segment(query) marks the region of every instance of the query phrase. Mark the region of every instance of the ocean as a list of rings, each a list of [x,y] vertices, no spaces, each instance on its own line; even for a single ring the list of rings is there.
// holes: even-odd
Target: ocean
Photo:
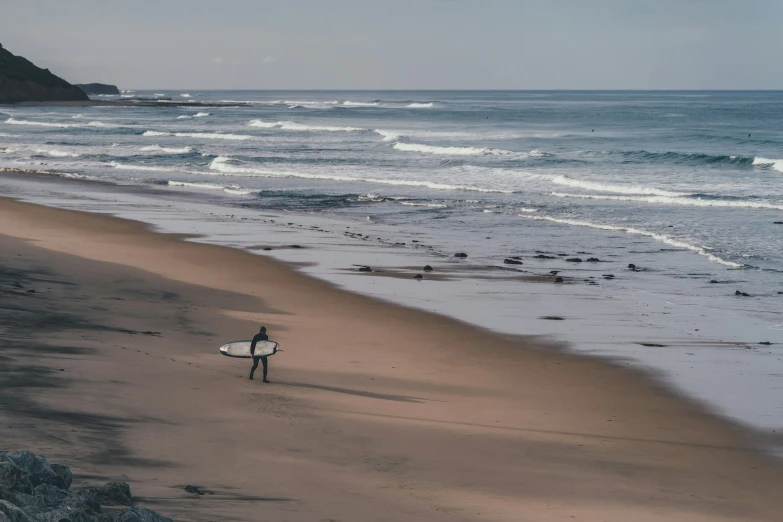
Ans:
[[[129,216],[170,231],[202,234],[199,240],[229,245],[300,264],[299,269],[352,290],[447,315],[504,333],[538,335],[567,344],[571,349],[640,367],[717,413],[763,431],[783,428],[783,183],[783,92],[551,91],[158,91],[131,92],[97,99],[151,99],[193,102],[191,106],[0,107],[0,167],[24,171],[0,177],[2,193],[38,203]],[[372,266],[376,273],[359,273],[356,264]],[[426,263],[436,268],[431,275],[420,270]],[[565,280],[555,285],[553,271]],[[287,248],[295,242],[309,248]]]

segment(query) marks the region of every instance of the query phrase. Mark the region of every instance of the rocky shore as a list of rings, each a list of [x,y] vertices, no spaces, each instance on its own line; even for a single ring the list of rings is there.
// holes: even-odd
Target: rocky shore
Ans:
[[[0,450],[0,522],[171,522],[170,518],[164,517],[149,509],[133,506],[129,484],[122,482],[109,482],[103,486],[71,491],[72,473],[68,466],[57,464],[49,464],[45,457],[26,451],[10,452]]]

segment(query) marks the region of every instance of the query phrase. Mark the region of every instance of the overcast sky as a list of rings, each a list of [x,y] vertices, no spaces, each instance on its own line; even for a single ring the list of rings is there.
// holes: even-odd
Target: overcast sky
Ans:
[[[121,88],[272,89],[783,89],[783,0],[224,0],[0,0],[0,44],[74,83],[96,81],[118,84]]]

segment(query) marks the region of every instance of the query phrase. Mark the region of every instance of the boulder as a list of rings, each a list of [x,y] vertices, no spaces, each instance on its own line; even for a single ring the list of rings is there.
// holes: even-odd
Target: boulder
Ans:
[[[360,266],[358,269],[358,271],[363,272],[372,272],[372,271],[371,267],[367,266]]]
[[[25,451],[17,452],[0,452],[0,522],[168,522],[172,520],[145,508],[131,507],[117,512],[101,514],[101,506],[131,506],[131,493],[128,484],[121,482],[109,482],[105,486],[89,488],[77,493],[67,491],[72,479],[70,468],[62,465],[50,465],[44,457]]]
[[[555,277],[554,282],[555,283],[563,283],[564,281],[563,277],[557,276],[559,277]]]
[[[427,272],[435,270],[429,265],[425,265],[423,269],[423,271]]]
[[[99,487],[88,488],[80,492],[80,495],[91,502],[99,505],[118,506],[131,506],[131,494],[129,485],[124,482],[113,481]]]
[[[422,274],[416,274],[414,277],[414,279],[420,280],[424,279],[423,278]]]
[[[600,262],[600,259],[593,257],[589,258],[585,261],[595,263]]]
[[[557,257],[548,255],[542,254],[538,254],[534,256],[532,256],[536,259],[557,259],[555,258]]]
[[[0,452],[0,487],[27,493],[30,489],[42,484],[50,484],[65,489],[70,486],[70,468],[66,471],[59,468],[62,476],[56,472],[48,463],[45,457],[36,455],[28,451],[21,451],[17,452]],[[3,482],[11,479],[16,483]]]
[[[0,500],[0,522],[34,522],[32,518],[31,518],[20,509],[9,502],[4,500]]]
[[[565,260],[568,262],[577,263],[581,263],[583,260],[580,258],[569,258]]]
[[[461,253],[456,253],[455,252],[454,257],[461,258],[466,258],[469,256],[465,253],[459,252]]]
[[[632,264],[628,264],[627,268],[632,270],[636,270],[637,268],[637,266],[635,264],[631,263]]]
[[[523,264],[522,261],[519,261],[515,259],[509,258],[505,259],[504,260],[504,264],[522,265]]]
[[[612,274],[603,274],[603,277],[606,279],[613,279],[616,277]]]

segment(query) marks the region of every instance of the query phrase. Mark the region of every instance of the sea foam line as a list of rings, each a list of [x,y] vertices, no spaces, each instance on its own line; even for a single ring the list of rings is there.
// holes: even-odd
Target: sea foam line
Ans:
[[[193,152],[193,147],[171,148],[164,147],[157,145],[148,146],[142,147],[138,150],[145,152],[155,152],[161,154],[185,154]]]
[[[696,197],[692,198],[657,196],[623,196],[580,194],[554,192],[551,194],[555,197],[600,200],[621,201],[690,206],[707,207],[721,207],[778,210],[783,210],[783,206],[757,202],[743,201],[709,200]]]
[[[437,146],[413,143],[396,142],[393,146],[394,149],[409,152],[414,152],[443,155],[502,155],[525,154],[500,149],[452,146]]]
[[[234,185],[226,186],[217,184],[201,182],[184,182],[171,180],[167,180],[167,185],[177,187],[202,189],[215,190],[221,190],[227,193],[238,195],[247,195],[253,193],[253,191]]]
[[[189,119],[206,117],[211,115],[211,113],[207,112],[198,112],[198,113],[191,115],[181,115],[176,118],[178,119]]]
[[[230,164],[231,158],[220,156],[211,161],[209,169],[228,175],[242,175],[260,177],[289,178],[314,179],[351,182],[363,182],[387,185],[422,187],[437,190],[456,190],[492,193],[512,193],[512,191],[499,190],[463,185],[454,185],[415,180],[401,180],[333,175],[304,173],[300,172],[288,172],[272,171],[248,167],[243,167]]]
[[[624,232],[629,234],[646,236],[674,247],[689,250],[705,257],[717,263],[734,268],[743,268],[747,265],[737,263],[723,259],[713,254],[705,247],[693,245],[664,235],[631,227],[626,227],[593,223],[579,220],[541,216],[521,215],[520,213],[519,217],[526,219],[538,221],[546,221],[561,224],[576,226],[587,227],[595,229]]]
[[[141,135],[149,137],[160,136],[189,137],[196,138],[214,139],[235,140],[248,140],[256,138],[250,135],[227,134],[215,133],[180,132],[165,132],[148,130]]]
[[[93,121],[85,123],[62,123],[38,121],[24,120],[18,119],[11,117],[4,122],[7,124],[35,126],[39,126],[55,128],[75,128],[82,127],[115,128],[120,126],[118,125],[105,123],[98,121]]]
[[[117,162],[109,162],[108,165],[114,168],[125,170],[148,171],[171,171],[175,169],[164,167],[154,167],[139,165],[132,165],[124,164]]]
[[[56,149],[37,149],[36,152],[38,154],[42,154],[54,157],[80,157],[81,154],[64,151]]]
[[[368,130],[362,128],[346,126],[317,126],[302,124],[291,121],[281,121],[271,122],[260,120],[253,120],[248,122],[248,126],[263,128],[279,128],[285,130],[295,131],[316,132],[320,131],[329,132],[365,132]]]
[[[666,197],[686,197],[692,195],[688,193],[671,191],[650,187],[631,185],[620,185],[573,179],[563,175],[556,175],[556,176],[544,178],[555,184],[577,188],[607,192],[634,195],[652,195]]]

